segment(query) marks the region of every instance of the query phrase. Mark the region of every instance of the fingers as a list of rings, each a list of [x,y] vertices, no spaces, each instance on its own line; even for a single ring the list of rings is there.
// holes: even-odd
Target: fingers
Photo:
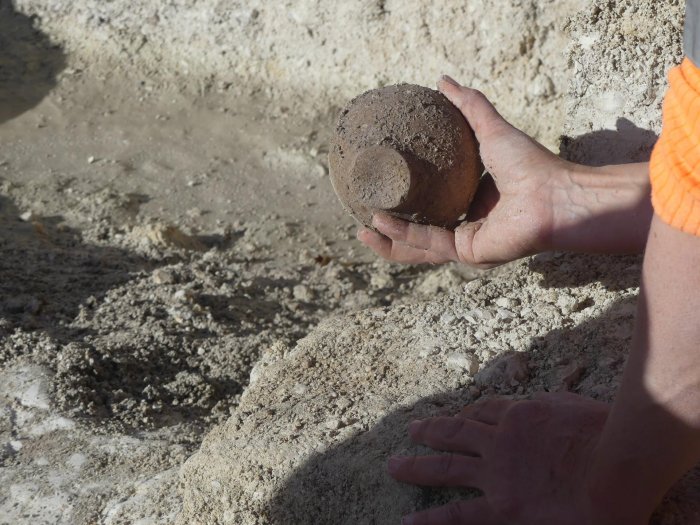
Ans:
[[[365,228],[359,230],[357,236],[360,241],[374,251],[381,257],[389,261],[406,264],[425,264],[423,263],[438,264],[444,263],[450,261],[450,259],[445,259],[434,253],[399,243],[394,242],[386,236]]]
[[[508,409],[512,407],[518,401],[506,398],[495,397],[466,406],[458,415],[458,417],[471,419],[489,425],[498,425]]]
[[[465,501],[456,501],[446,505],[411,514],[404,517],[401,525],[463,525],[467,524],[482,525],[504,525],[504,523],[494,512],[485,498],[481,497]]]
[[[455,229],[455,243],[459,261],[469,265],[484,269],[492,268],[528,254],[521,248],[513,245],[512,240],[508,239],[508,232],[500,219],[490,216],[476,221],[463,223]]]
[[[509,123],[501,116],[484,94],[477,90],[464,87],[448,76],[443,75],[438,82],[438,88],[463,114],[474,131],[478,141],[482,143],[484,138],[491,134],[511,127]]]
[[[444,259],[451,260],[458,260],[455,244],[454,232],[442,228],[414,223],[399,219],[383,213],[376,213],[372,219],[372,224],[382,233],[394,241],[419,249],[430,251]]]
[[[365,228],[358,231],[358,239],[382,257],[391,261],[410,264],[432,263],[437,264],[459,260],[455,246],[454,232],[437,227],[417,224],[395,218],[383,213],[377,213],[373,218],[373,224],[381,233],[376,232]]]
[[[376,214],[373,222],[381,234],[366,228],[358,230],[357,237],[360,241],[386,260],[407,264],[439,264],[455,261],[479,268],[488,269],[513,259],[503,257],[499,252],[499,248],[488,240],[489,230],[486,219],[461,224],[454,232],[437,227],[411,223],[382,214]]]
[[[409,427],[409,434],[415,442],[426,445],[434,449],[467,454],[482,455],[492,439],[493,433],[493,427],[475,420],[467,419],[463,417],[437,417],[424,420],[412,422]]]
[[[358,230],[357,237],[360,241],[386,260],[406,264],[439,264],[456,261],[480,268],[491,268],[501,263],[490,261],[482,249],[484,243],[480,240],[484,237],[478,233],[486,220],[462,224],[453,232],[430,226],[418,225],[392,218],[386,219],[378,218],[373,221],[381,233],[365,228]]]
[[[389,459],[388,466],[389,474],[397,480],[408,483],[425,486],[446,487],[475,487],[478,481],[481,459],[457,454],[447,454],[434,456],[396,456]]]
[[[494,245],[494,238],[489,239],[489,235],[494,236],[487,217],[471,222],[464,222],[455,229],[455,243],[459,261],[465,264],[479,268],[486,269],[492,268],[510,260],[510,258],[504,259],[500,251],[498,244]],[[496,236],[497,242],[504,242],[502,233]]]
[[[482,237],[478,234],[487,219],[482,219],[476,221],[463,223],[456,228],[455,233],[455,242],[459,260],[467,264],[485,268],[489,268],[488,260],[481,252],[477,250],[480,246],[478,243]]]

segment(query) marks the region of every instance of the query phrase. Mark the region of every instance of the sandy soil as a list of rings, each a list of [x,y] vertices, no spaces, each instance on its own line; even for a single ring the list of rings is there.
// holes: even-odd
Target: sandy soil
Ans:
[[[422,488],[395,482],[386,472],[386,459],[393,454],[425,454],[429,449],[412,443],[405,432],[410,421],[437,415],[451,415],[483,396],[504,395],[518,398],[545,391],[572,391],[598,400],[611,401],[618,387],[634,327],[641,257],[604,257],[546,254],[519,262],[497,276],[487,275],[427,302],[370,309],[328,319],[292,347],[277,344],[265,352],[251,373],[251,383],[232,418],[208,434],[199,451],[188,460],[182,471],[185,495],[180,524],[238,523],[242,525],[305,524],[398,524],[404,514],[475,494],[469,491]],[[700,520],[700,468],[674,486],[651,525],[685,525]]]
[[[141,104],[115,89],[95,91],[77,79],[60,84],[34,109],[3,125],[0,219],[2,223],[0,357],[2,361],[3,483],[14,488],[0,502],[11,524],[36,514],[47,523],[129,522],[137,516],[169,521],[179,508],[174,483],[179,465],[195,449],[210,426],[226,419],[248,381],[249,371],[263,350],[276,342],[292,343],[331,313],[399,302],[406,297],[427,297],[472,277],[470,271],[458,268],[426,270],[388,267],[356,249],[353,223],[337,206],[330,187],[320,140],[313,139],[318,123],[291,129],[252,115],[221,113],[211,100],[192,105],[175,97]],[[143,502],[143,497],[159,498],[162,490],[175,500]]]
[[[241,98],[213,91],[193,94],[186,86],[174,90],[151,75],[148,83],[124,81],[138,70],[121,67],[122,76],[91,65],[86,55],[70,54],[37,28],[40,24],[3,3],[0,7],[0,119],[0,244],[3,256],[0,260],[0,483],[9,489],[0,494],[0,523],[170,523],[179,511],[178,469],[212,426],[225,420],[235,406],[262,351],[274,344],[293,344],[322,319],[339,312],[427,298],[471,279],[475,273],[463,268],[424,269],[388,267],[357,247],[354,223],[337,204],[327,177],[327,138],[335,118],[332,107],[301,115],[264,110],[274,104],[261,93]]]
[[[21,0],[0,3],[0,466],[0,523],[172,523],[182,508],[179,468],[199,447],[205,435],[229,419],[232,426],[251,371],[264,353],[278,357],[315,329],[367,309],[406,304],[405,319],[422,316],[420,304],[460,288],[478,274],[463,267],[400,268],[377,261],[354,241],[355,225],[336,202],[327,175],[328,140],[338,108],[361,91],[398,80],[430,85],[443,70],[484,89],[515,123],[554,148],[565,120],[565,94],[570,71],[562,52],[568,41],[562,27],[581,2],[545,0],[495,2],[445,2],[429,9],[424,2],[291,2],[273,10],[267,3],[181,0],[173,3]],[[470,360],[456,355],[451,373],[469,366]],[[317,421],[309,439],[328,430],[327,421]]]

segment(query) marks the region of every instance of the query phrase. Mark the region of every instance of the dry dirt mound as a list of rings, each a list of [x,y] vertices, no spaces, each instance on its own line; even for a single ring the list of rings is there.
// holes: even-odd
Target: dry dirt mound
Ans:
[[[413,419],[439,414],[452,414],[481,396],[499,394],[522,396],[541,390],[570,390],[609,402],[619,382],[633,328],[640,264],[637,258],[542,256],[522,263],[498,277],[479,279],[465,285],[463,293],[442,296],[428,303],[369,310],[327,320],[295,346],[274,345],[253,370],[251,383],[232,419],[208,435],[198,453],[188,460],[181,474],[186,494],[180,523],[301,524],[399,523],[401,515],[461,494],[414,488],[391,480],[384,470],[389,454],[418,451],[407,439],[406,426]],[[691,495],[682,506],[676,500],[695,485],[690,477],[669,501],[664,523],[686,523],[677,517],[700,511]]]
[[[414,449],[405,438],[408,421],[440,413],[450,414],[482,395],[499,394],[524,395],[540,390],[570,389],[608,401],[616,389],[633,325],[639,262],[636,258],[614,260],[566,257],[543,257],[524,262],[500,277],[475,280],[465,286],[463,293],[444,296],[426,304],[374,309],[326,321],[293,348],[280,344],[268,350],[253,371],[251,383],[232,419],[209,435],[198,452],[184,466],[185,501],[180,523],[300,524],[305,523],[399,523],[401,514],[433,503],[445,495],[396,483],[385,474],[385,460],[391,454]]]
[[[191,236],[173,226],[140,221],[138,206],[128,195],[105,191],[85,194],[58,176],[54,186],[0,184],[0,267],[0,482],[12,490],[0,499],[1,512],[14,524],[30,513],[41,523],[130,523],[142,518],[170,524],[178,510],[177,470],[212,425],[226,421],[247,383],[250,371],[264,349],[276,344],[292,344],[332,311],[342,312],[434,295],[447,288],[458,287],[465,277],[445,267],[423,272],[378,263],[350,263],[308,255],[280,262],[261,246],[270,239],[269,224],[242,223],[221,236]],[[70,218],[54,215],[52,207],[71,209]]]

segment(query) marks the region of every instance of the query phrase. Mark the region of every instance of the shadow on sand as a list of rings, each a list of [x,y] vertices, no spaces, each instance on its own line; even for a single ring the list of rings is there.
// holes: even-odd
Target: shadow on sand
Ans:
[[[16,11],[11,0],[1,0],[0,5],[0,124],[17,116],[37,105],[56,84],[57,76],[66,65],[66,58],[61,48],[51,42],[47,36],[36,28],[35,19]]]
[[[640,162],[648,161],[654,145],[659,137],[654,131],[638,127],[627,118],[619,118],[616,123],[616,130],[598,130],[574,138],[566,136],[561,137],[560,146],[560,156],[573,162],[594,166]]]
[[[406,438],[396,440],[397,429],[405,429],[411,420],[430,416],[455,414],[469,399],[467,392],[460,390],[443,393],[422,399],[413,405],[390,412],[368,431],[356,434],[341,443],[313,456],[287,478],[269,503],[269,524],[352,524],[359,523],[395,525],[400,523],[401,514],[441,504],[456,498],[468,496],[468,491],[417,488],[396,483],[384,471],[389,454],[405,452],[424,453],[425,449],[411,445]],[[614,395],[615,385],[607,384],[612,370],[619,377],[626,357],[628,344],[611,345],[610,334],[621,330],[631,335],[633,328],[631,317],[638,299],[631,296],[619,300],[598,317],[589,319],[579,326],[554,330],[541,337],[534,338],[528,351],[530,362],[547,363],[546,357],[555,354],[558,361],[580,361],[583,371],[573,390],[609,402]],[[695,469],[680,481],[668,496],[652,523],[659,525],[678,525],[700,521],[700,469]],[[633,266],[639,261],[636,257],[610,258],[597,258],[589,256],[566,257],[566,263],[584,271],[583,283],[596,277],[586,270],[602,260],[621,269]],[[552,374],[551,365],[543,365],[542,369],[532,369],[529,378],[521,382],[525,396],[548,388]],[[579,272],[554,272],[542,282],[545,287],[579,286],[582,282],[563,279],[562,274],[573,275]],[[639,281],[640,266],[629,272],[629,281],[614,287],[633,286]],[[497,367],[505,356],[501,355],[483,366],[479,374],[487,373],[491,367]],[[497,394],[512,396],[516,395],[516,386],[497,387]],[[557,265],[546,261],[533,264],[541,272],[551,271]],[[605,383],[608,394],[596,396],[594,387]],[[668,415],[669,425],[683,424]],[[609,365],[600,365],[604,357]]]

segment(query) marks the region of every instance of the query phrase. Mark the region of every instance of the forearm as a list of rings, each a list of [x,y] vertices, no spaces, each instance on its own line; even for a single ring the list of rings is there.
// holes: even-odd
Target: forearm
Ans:
[[[655,218],[652,224],[644,265],[636,333],[620,391],[597,448],[594,462],[588,476],[588,487],[599,508],[606,509],[608,520],[595,523],[636,524],[645,523],[662,496],[680,476],[700,460],[700,271],[700,238],[680,232]]]
[[[648,175],[648,163],[595,167],[569,164],[567,169],[552,180],[552,194],[553,226],[551,238],[551,250],[558,251],[623,254],[628,253],[641,253],[644,248],[653,211],[651,205]]]

